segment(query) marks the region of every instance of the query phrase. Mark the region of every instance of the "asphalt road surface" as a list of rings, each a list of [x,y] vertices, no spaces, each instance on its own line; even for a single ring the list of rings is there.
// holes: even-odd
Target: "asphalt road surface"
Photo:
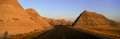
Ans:
[[[95,35],[88,33],[77,30],[71,28],[65,27],[61,25],[62,26],[58,25],[60,26],[56,26],[55,28],[48,31],[42,34],[37,36],[38,37],[32,38],[35,39],[109,39],[101,36]]]

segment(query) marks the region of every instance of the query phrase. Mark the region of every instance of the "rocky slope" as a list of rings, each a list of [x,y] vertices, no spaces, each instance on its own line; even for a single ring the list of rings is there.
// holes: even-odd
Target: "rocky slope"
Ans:
[[[25,10],[29,15],[30,15],[32,20],[33,20],[40,26],[42,26],[47,29],[51,27],[51,26],[48,21],[47,21],[34,10],[35,9],[30,8]]]
[[[85,10],[85,11],[82,12],[82,14],[80,14],[73,24],[72,24],[75,29],[77,29],[89,32],[91,33],[100,35],[110,37],[115,39],[116,38],[120,38],[120,23],[109,19],[104,16],[100,14],[98,14],[94,12],[90,12]]]
[[[80,14],[78,18],[77,18],[73,24],[75,27],[78,26],[95,26],[100,27],[98,26],[105,27],[114,27],[115,25],[115,27],[119,26],[119,23],[109,19],[104,16],[100,14],[98,14],[94,12],[89,12],[85,10],[85,11],[82,12],[82,14]]]
[[[48,21],[51,26],[58,25],[72,25],[73,22],[70,20],[60,19],[56,19],[48,18],[44,17],[45,20]]]
[[[1,0],[0,3],[0,35],[3,35],[4,32],[7,31],[9,35],[12,34],[26,33],[34,30],[34,29],[38,29],[43,30],[43,26],[38,26],[40,25],[36,24],[36,22],[31,19],[31,16],[30,16],[26,13],[22,7],[18,2],[18,0]]]

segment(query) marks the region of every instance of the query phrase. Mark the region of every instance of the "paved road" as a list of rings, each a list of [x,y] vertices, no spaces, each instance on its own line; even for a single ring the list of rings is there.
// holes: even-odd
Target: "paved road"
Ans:
[[[70,28],[62,26],[56,26],[55,28],[48,31],[32,39],[108,39],[106,38],[95,35],[90,34],[77,30]]]

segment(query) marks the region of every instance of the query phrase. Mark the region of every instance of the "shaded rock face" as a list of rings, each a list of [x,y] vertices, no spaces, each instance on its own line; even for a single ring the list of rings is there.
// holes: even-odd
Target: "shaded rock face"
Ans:
[[[30,17],[24,10],[20,5],[17,0],[1,0],[0,3],[0,35],[1,35],[6,31],[8,31],[9,36],[10,34],[14,34],[25,33],[35,30],[33,29],[38,29],[43,30],[43,27],[38,25],[39,24],[36,24],[33,20],[32,21]]]
[[[98,14],[94,12],[89,12],[85,10],[85,11],[82,12],[82,15],[81,13],[72,25],[75,27],[86,26],[98,26],[96,27],[100,26],[105,27],[114,26],[112,27],[116,26],[120,26],[118,25],[120,24],[112,20],[110,20],[102,15],[100,14]]]
[[[34,10],[35,9],[30,8],[25,10],[27,13],[28,14],[32,17],[30,17],[32,21],[33,19],[39,26],[43,26],[42,27],[47,29],[51,27],[51,25],[47,22],[49,21],[47,21]]]

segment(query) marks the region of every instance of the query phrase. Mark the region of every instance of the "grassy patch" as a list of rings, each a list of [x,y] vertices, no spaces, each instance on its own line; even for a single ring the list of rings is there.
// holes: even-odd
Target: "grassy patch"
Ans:
[[[92,33],[97,34],[103,36],[114,38],[120,38],[120,28],[116,28],[104,27],[106,28],[102,27],[104,28],[100,27],[102,28],[94,27],[81,27],[77,28],[77,29],[86,31]]]
[[[35,30],[31,32],[22,34],[12,35],[9,36],[9,39],[30,39],[35,37],[49,30],[48,28],[48,30],[38,31],[40,30]]]

